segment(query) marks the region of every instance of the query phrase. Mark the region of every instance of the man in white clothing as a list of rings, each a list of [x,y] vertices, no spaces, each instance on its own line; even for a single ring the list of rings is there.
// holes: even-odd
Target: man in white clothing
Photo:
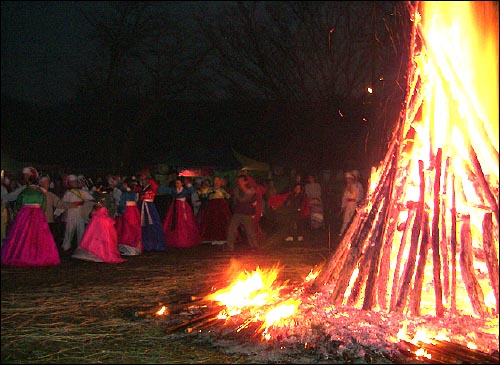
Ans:
[[[91,194],[88,191],[78,188],[78,178],[74,175],[69,175],[66,179],[68,189],[65,193],[62,199],[62,203],[71,203],[71,207],[66,209],[57,209],[53,214],[58,215],[64,211],[63,221],[66,222],[65,232],[62,247],[64,251],[70,250],[72,246],[72,241],[76,232],[77,240],[77,244],[78,246],[84,234],[86,220],[89,218],[84,216],[84,211],[83,207],[85,203],[90,204],[95,200]]]

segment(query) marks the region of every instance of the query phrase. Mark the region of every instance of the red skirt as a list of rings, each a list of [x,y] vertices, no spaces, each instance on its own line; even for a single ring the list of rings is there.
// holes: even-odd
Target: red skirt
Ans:
[[[142,239],[141,219],[139,210],[137,206],[126,206],[125,209],[124,214],[116,217],[115,220],[116,224],[115,228],[116,228],[118,240],[118,244],[121,245],[129,246],[142,253],[143,252]]]
[[[200,233],[202,241],[226,241],[227,239],[228,229],[232,214],[229,205],[225,199],[221,198],[209,200],[207,205],[204,210],[202,219],[200,223]]]
[[[195,217],[193,210],[188,202],[181,200],[174,200],[171,204],[169,208],[163,224],[163,229],[166,245],[167,247],[180,248],[186,248],[198,246],[202,243]]]

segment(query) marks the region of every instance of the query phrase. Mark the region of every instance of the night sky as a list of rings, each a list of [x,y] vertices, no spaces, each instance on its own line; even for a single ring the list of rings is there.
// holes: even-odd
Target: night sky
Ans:
[[[59,105],[74,98],[74,74],[88,61],[87,56],[96,45],[88,41],[91,27],[82,15],[82,11],[91,14],[102,7],[106,2],[58,1],[1,1],[2,19],[2,49],[1,76],[2,96],[45,108]],[[325,131],[339,139],[335,143],[325,140],[320,145],[307,125],[300,125],[294,129],[289,128],[287,114],[295,111],[278,108],[268,113],[269,122],[262,118],[259,126],[252,125],[252,116],[238,114],[238,110],[230,110],[217,120],[212,110],[203,111],[207,125],[192,125],[201,131],[192,141],[186,139],[183,148],[189,149],[190,145],[199,148],[209,128],[212,133],[211,148],[223,142],[236,147],[241,152],[257,159],[270,161],[269,156],[290,164],[300,160],[303,165],[314,166],[314,162],[322,163],[317,156],[324,154],[320,146],[327,146],[336,150],[342,161],[331,153],[321,158],[333,167],[342,168],[357,152],[352,146],[362,149],[363,140],[357,142],[351,139],[366,135],[366,125],[360,124],[354,128],[345,121],[349,118],[340,118],[341,113],[334,107],[324,117],[323,125],[337,123],[335,134],[329,128],[318,131],[323,136]],[[154,4],[165,8],[189,30],[194,12],[200,8],[212,10],[233,2],[209,1],[165,1]],[[65,155],[55,150],[56,144],[34,146],[25,145],[24,151],[32,151],[38,148],[53,149],[52,154],[56,160]],[[278,147],[291,143],[296,140],[296,145],[287,146],[295,156],[276,152]],[[171,124],[166,125],[159,121],[158,132],[170,128],[169,133],[174,129]],[[14,140],[2,137],[2,150]],[[166,139],[162,134],[153,132],[153,136],[163,143]],[[356,105],[357,120],[363,120],[360,107]],[[36,121],[30,120],[26,129],[37,128]],[[168,141],[168,145],[158,147],[166,154],[170,153],[165,149],[173,145]],[[71,125],[56,129],[59,133],[65,128],[76,133]],[[26,133],[21,140],[29,144],[31,136]],[[168,139],[180,141],[173,134],[167,134]],[[20,122],[9,120],[10,128]],[[194,115],[191,122],[196,123],[200,116]],[[51,132],[50,126],[45,128],[47,137]],[[245,133],[247,140],[242,142],[241,133]],[[24,155],[14,157],[21,159],[30,158]],[[289,134],[296,130],[299,137]],[[151,150],[151,155],[158,155],[157,151]],[[229,126],[222,126],[228,118]],[[21,121],[21,115],[14,116]],[[179,118],[179,124],[185,123]],[[178,130],[183,126],[174,126]],[[345,150],[349,155],[345,159]],[[274,128],[282,130],[269,131]]]
[[[70,95],[71,90],[68,86],[72,74],[85,60],[85,55],[93,45],[87,41],[90,28],[80,11],[90,12],[103,6],[101,2],[63,1],[1,1],[1,8],[1,89],[3,94],[29,101],[40,103],[45,105],[67,100]],[[189,24],[190,15],[194,9],[201,6],[208,7],[217,6],[218,2],[200,2],[166,1],[160,3],[179,19],[186,19],[185,24]]]

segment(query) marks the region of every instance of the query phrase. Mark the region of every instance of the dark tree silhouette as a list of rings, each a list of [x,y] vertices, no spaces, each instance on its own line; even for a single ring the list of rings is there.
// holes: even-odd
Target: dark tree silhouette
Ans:
[[[279,128],[288,146],[302,154],[309,147],[321,149],[316,155],[326,166],[329,155],[339,158],[353,152],[353,143],[363,153],[372,157],[371,162],[377,162],[383,155],[391,128],[385,120],[394,120],[393,113],[399,111],[404,96],[403,80],[407,59],[404,34],[407,27],[407,4],[403,2],[300,2],[255,2],[245,1],[227,4],[217,14],[203,13],[198,17],[199,33],[205,37],[211,51],[209,59],[214,89],[223,90],[225,97],[240,99],[261,99],[277,103],[285,115]],[[335,144],[348,129],[353,130],[349,144]],[[374,89],[374,95],[367,94],[368,85]],[[270,111],[270,119],[276,121]]]

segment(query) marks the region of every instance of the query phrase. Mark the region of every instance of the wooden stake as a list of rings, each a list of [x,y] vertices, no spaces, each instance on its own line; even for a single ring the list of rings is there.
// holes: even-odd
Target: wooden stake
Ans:
[[[395,311],[402,313],[407,304],[411,283],[413,277],[416,261],[416,257],[418,249],[419,237],[421,232],[421,228],[424,209],[425,191],[424,165],[422,160],[419,160],[420,190],[420,195],[415,220],[412,229],[411,241],[409,253],[400,288],[401,287],[395,307]]]
[[[408,235],[411,230],[416,214],[415,207],[408,210],[408,214],[403,233],[399,247],[396,263],[393,276],[393,281],[391,293],[390,306],[390,311],[394,311],[399,293],[401,271],[401,267],[403,255],[407,244]]]
[[[449,264],[448,245],[447,226],[446,222],[447,210],[447,200],[446,202],[448,180],[448,176],[450,164],[450,157],[448,157],[446,161],[444,176],[443,181],[443,189],[441,201],[441,205],[442,207],[440,217],[441,215],[441,233],[440,250],[442,258],[443,268],[443,280],[444,298],[449,299],[450,293],[450,279],[449,275],[450,273]]]
[[[440,191],[441,171],[442,149],[438,148],[436,157],[434,185],[434,209],[432,223],[432,245],[433,267],[433,277],[435,293],[436,315],[438,317],[442,317],[444,313],[442,298],[441,270],[440,251],[440,246],[439,241],[440,237],[439,230],[440,208]]]
[[[457,221],[456,200],[455,177],[453,173],[451,186],[452,190],[451,209],[451,228],[450,233],[451,255],[451,286],[451,309],[452,313],[456,313],[456,266],[457,244]]]
[[[388,227],[383,237],[383,249],[382,256],[380,260],[377,293],[377,303],[381,309],[387,309],[388,305],[387,300],[387,295],[391,265],[391,253],[393,248],[394,236],[397,229],[400,214],[403,207],[404,189],[408,175],[404,170],[401,174],[400,180],[396,180],[395,189],[391,199],[390,200],[396,202],[389,207],[390,210],[388,220],[389,222]]]
[[[462,224],[460,236],[461,238],[461,244],[460,263],[462,278],[469,296],[474,312],[481,317],[485,317],[488,315],[488,311],[484,303],[484,295],[475,274],[475,270],[473,264],[474,256],[472,250],[472,242],[470,222],[470,217],[466,217]]]
[[[496,251],[495,245],[493,239],[493,230],[492,213],[485,213],[482,225],[483,241],[483,248],[485,255],[486,263],[488,270],[491,286],[493,289],[496,301],[496,310],[499,314],[499,270],[498,257]]]
[[[416,317],[420,316],[421,311],[420,310],[421,296],[426,263],[428,250],[430,246],[430,238],[429,217],[429,213],[424,210],[424,214],[422,226],[422,237],[420,246],[419,259],[418,264],[416,270],[414,282],[413,289],[411,293],[410,300],[409,311],[412,316]]]

